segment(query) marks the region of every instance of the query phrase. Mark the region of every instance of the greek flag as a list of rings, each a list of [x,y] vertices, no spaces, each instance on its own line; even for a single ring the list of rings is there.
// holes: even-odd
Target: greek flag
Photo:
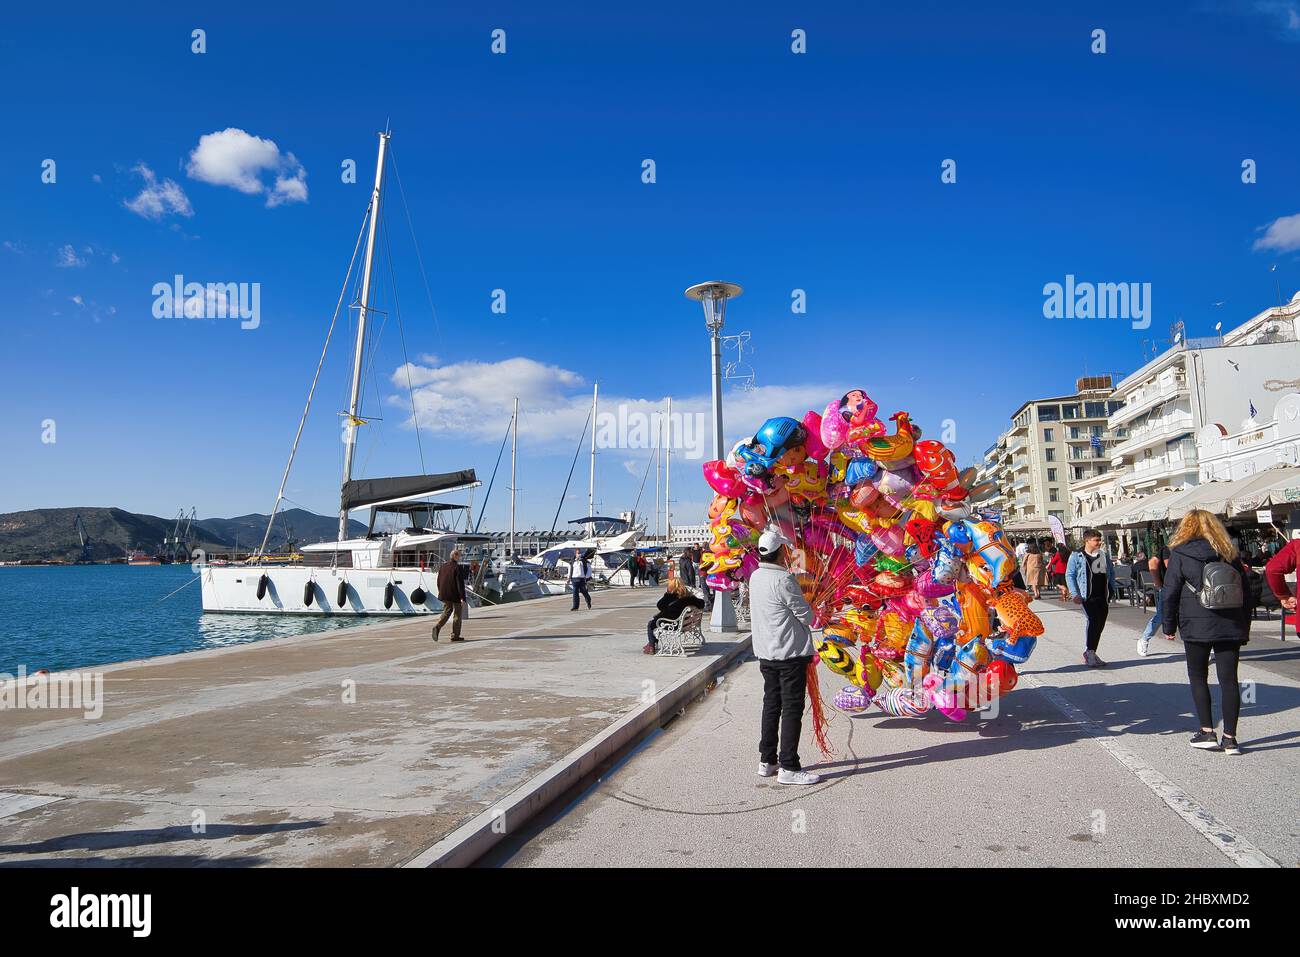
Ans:
[[[1091,436],[1090,441],[1091,446],[1094,451],[1099,454],[1104,451],[1102,440],[1099,436],[1095,434]]]
[[[1253,419],[1257,413],[1256,407],[1254,406],[1253,401],[1250,401],[1249,408],[1249,417]]]

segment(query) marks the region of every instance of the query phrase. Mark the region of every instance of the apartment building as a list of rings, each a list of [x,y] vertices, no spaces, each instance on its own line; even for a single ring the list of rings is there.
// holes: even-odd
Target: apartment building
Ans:
[[[1088,489],[1091,506],[1108,497],[1113,501],[1198,484],[1201,480],[1233,478],[1228,469],[1220,476],[1203,469],[1198,444],[1226,466],[1229,451],[1252,443],[1260,422],[1274,422],[1280,399],[1300,388],[1300,296],[1299,292],[1287,305],[1268,308],[1224,335],[1189,339],[1177,334],[1173,345],[1115,386],[1115,397],[1121,404],[1107,422],[1111,431],[1127,430],[1127,437],[1112,448],[1112,486],[1101,485]]]
[[[1127,436],[1107,426],[1110,415],[1119,408],[1113,395],[1111,375],[1079,378],[1074,393],[1027,401],[1012,415],[1012,425],[985,453],[980,473],[999,483],[1001,494],[994,502],[1001,510],[1006,524],[1045,524],[1050,515],[1069,525],[1074,521],[1074,489],[1093,481],[1104,481],[1110,470],[1113,445]]]

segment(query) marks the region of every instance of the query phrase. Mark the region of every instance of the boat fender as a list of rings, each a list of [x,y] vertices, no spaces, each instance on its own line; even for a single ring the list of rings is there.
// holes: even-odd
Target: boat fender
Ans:
[[[427,594],[423,587],[417,586],[415,590],[412,591],[410,598],[413,604],[417,605],[422,605],[426,602]]]
[[[336,599],[336,605],[341,608],[345,606],[347,601],[348,586],[346,580],[339,582]]]
[[[259,579],[256,591],[256,596],[258,600],[262,600],[265,596],[270,582],[269,575],[263,574]]]
[[[391,608],[394,598],[395,589],[393,583],[389,582],[385,587],[384,596],[384,607],[386,610]]]
[[[315,594],[315,581],[310,581],[305,584],[304,589],[303,600],[304,606],[311,606],[314,600]]]

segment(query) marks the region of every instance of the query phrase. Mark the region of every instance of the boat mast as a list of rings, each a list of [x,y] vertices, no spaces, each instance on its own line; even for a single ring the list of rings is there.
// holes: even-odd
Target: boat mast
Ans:
[[[670,495],[672,440],[671,427],[671,397],[668,397],[667,402],[665,452],[665,497],[664,501],[665,515],[665,543],[671,541],[672,525],[671,527]]]
[[[386,149],[390,133],[386,130],[379,133],[379,144],[375,182],[370,205],[370,217],[354,354],[354,363],[347,420],[348,438],[346,443],[343,476],[344,486],[351,480],[353,461],[356,444],[362,371],[364,356],[366,327],[369,308],[374,251],[379,217]],[[347,537],[348,525],[348,510],[341,505],[338,538],[341,542]]]
[[[660,491],[662,480],[662,469],[663,451],[662,444],[663,429],[661,421],[661,426],[656,438],[656,475],[655,498],[656,515],[655,520],[655,533],[663,545],[660,505]]]
[[[593,385],[593,394],[590,459],[589,494],[589,518],[594,516],[594,496],[596,456],[597,405],[598,401],[598,382]],[[588,523],[588,535],[594,534],[594,523]]]
[[[516,458],[519,398],[515,396],[514,401],[514,409],[512,419],[512,444],[511,477],[510,522],[509,547],[509,557],[513,560],[515,553],[516,496]]]

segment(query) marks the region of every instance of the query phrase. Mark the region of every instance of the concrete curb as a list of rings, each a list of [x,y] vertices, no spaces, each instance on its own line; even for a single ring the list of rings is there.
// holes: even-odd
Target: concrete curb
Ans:
[[[657,726],[700,694],[715,677],[751,650],[751,640],[747,635],[707,665],[681,679],[653,701],[636,709],[578,748],[568,754],[514,792],[494,804],[403,864],[402,867],[466,867],[474,863],[508,835],[521,831],[527,822],[570,791],[592,772],[645,732]]]

